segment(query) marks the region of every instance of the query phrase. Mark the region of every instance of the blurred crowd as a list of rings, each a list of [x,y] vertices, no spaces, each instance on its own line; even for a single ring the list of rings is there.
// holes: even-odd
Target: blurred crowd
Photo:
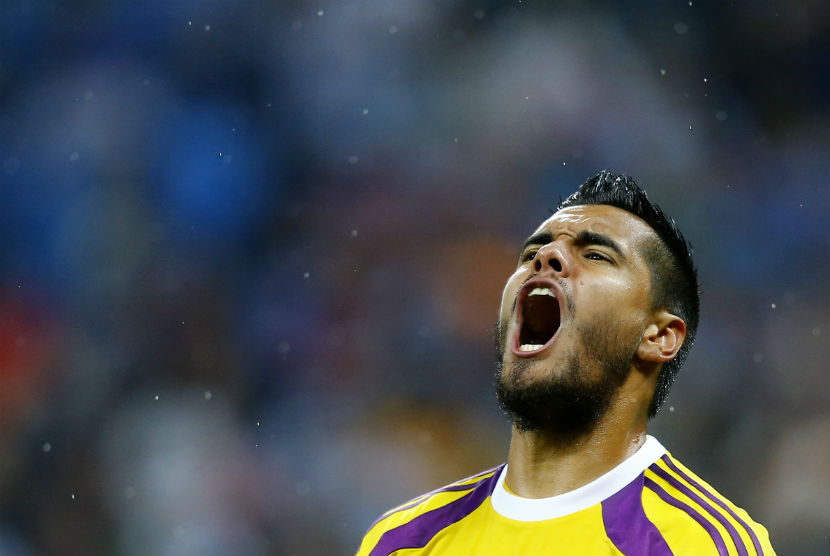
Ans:
[[[353,553],[363,532],[380,513],[421,493],[504,461],[510,428],[495,402],[492,328],[504,284],[523,240],[561,199],[601,168],[631,174],[675,219],[695,248],[703,293],[699,339],[652,431],[678,457],[767,527],[780,554],[819,554],[830,548],[830,374],[828,97],[830,93],[827,2],[586,2],[369,0],[60,2],[11,0],[0,12],[0,553],[239,554]]]

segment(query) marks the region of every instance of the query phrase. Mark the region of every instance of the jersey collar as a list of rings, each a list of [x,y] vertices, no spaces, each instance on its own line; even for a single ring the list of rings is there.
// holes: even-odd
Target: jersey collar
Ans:
[[[666,453],[666,449],[653,436],[647,436],[646,441],[634,454],[603,475],[589,483],[572,491],[547,498],[533,499],[520,497],[508,491],[504,485],[508,465],[503,466],[491,498],[493,509],[502,516],[519,521],[538,521],[552,519],[580,511],[601,502],[626,486],[647,468]]]

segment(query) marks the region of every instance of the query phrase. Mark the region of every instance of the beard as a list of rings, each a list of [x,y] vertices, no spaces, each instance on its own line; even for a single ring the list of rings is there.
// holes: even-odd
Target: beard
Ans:
[[[538,363],[528,360],[514,361],[507,370],[504,363],[505,341],[503,334],[507,323],[497,323],[495,337],[498,351],[496,381],[497,397],[502,410],[508,415],[517,429],[522,432],[538,431],[547,433],[564,444],[570,444],[592,432],[609,407],[629,373],[631,364],[641,335],[625,338],[622,329],[594,324],[578,326],[576,330],[580,345],[566,355],[563,367],[542,377],[531,377],[531,366]],[[597,377],[595,370],[598,366],[601,371]]]

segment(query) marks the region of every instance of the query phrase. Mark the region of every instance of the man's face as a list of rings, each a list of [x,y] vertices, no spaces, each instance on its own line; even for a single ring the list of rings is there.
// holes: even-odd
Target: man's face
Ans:
[[[656,234],[644,221],[626,211],[606,205],[582,205],[560,210],[538,228],[523,247],[517,268],[504,287],[496,339],[502,357],[497,378],[499,400],[519,428],[525,430],[544,429],[577,435],[587,432],[605,412],[614,395],[627,376],[651,314],[650,271],[643,258],[641,246],[656,239]]]

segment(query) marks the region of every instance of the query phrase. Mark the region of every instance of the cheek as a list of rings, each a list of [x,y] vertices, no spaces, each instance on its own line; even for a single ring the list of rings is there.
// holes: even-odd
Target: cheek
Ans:
[[[639,284],[635,284],[622,280],[608,280],[587,290],[583,287],[580,298],[576,302],[577,313],[581,312],[583,317],[592,320],[625,322],[641,320],[643,314],[649,307],[648,292]]]
[[[513,304],[520,286],[523,280],[524,270],[520,268],[515,271],[508,279],[503,291],[500,309],[500,320],[506,320],[510,317]]]

